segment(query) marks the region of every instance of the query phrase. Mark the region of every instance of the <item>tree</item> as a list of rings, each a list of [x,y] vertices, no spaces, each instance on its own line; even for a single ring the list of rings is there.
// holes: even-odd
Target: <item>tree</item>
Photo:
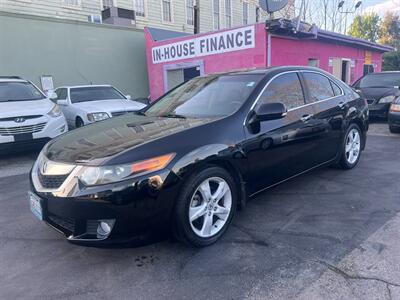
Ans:
[[[368,40],[372,42],[377,42],[379,37],[380,29],[379,27],[380,23],[380,18],[378,14],[374,13],[362,15],[357,15],[354,19],[352,23],[348,32],[351,36]]]
[[[383,65],[382,67],[383,71],[399,71],[400,69],[400,51],[395,51],[397,52],[393,52],[385,53],[383,57]]]
[[[381,21],[380,36],[379,43],[389,45],[394,47],[398,50],[400,50],[400,16],[395,14],[391,12],[390,12],[385,15],[385,16],[382,22]]]

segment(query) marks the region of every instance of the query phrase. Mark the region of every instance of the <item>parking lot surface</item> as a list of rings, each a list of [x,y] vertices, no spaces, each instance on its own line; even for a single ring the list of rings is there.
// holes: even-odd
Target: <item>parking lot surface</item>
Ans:
[[[27,199],[28,172],[37,153],[6,156],[0,159],[0,299],[71,299],[107,299],[112,297],[125,299],[241,299],[245,298],[254,299],[400,299],[400,161],[398,157],[400,146],[400,135],[388,134],[387,124],[373,124],[369,133],[367,146],[358,166],[349,172],[327,167],[317,170],[292,180],[267,191],[249,203],[246,210],[238,213],[233,224],[221,241],[208,248],[196,249],[177,243],[168,238],[150,245],[112,248],[98,248],[78,246],[67,243],[63,237],[36,219],[30,212]]]

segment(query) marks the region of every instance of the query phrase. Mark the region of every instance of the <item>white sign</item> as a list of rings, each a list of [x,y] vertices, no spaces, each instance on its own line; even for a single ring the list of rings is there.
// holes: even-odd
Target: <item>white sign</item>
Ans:
[[[152,60],[154,64],[167,62],[190,58],[204,56],[208,55],[225,53],[234,51],[243,50],[255,47],[255,27],[252,26],[245,27],[236,29],[203,36],[192,39],[152,48]]]
[[[51,75],[43,75],[42,74],[41,79],[42,90],[45,92],[49,91],[54,89],[53,79]]]

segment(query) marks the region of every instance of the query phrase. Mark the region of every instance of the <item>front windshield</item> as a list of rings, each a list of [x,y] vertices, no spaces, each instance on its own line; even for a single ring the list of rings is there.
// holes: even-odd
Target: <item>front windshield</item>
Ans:
[[[374,74],[368,75],[361,79],[360,84],[359,83],[360,88],[381,87],[388,87],[392,88],[396,86],[400,86],[400,73],[398,74],[385,74],[381,73],[383,74]]]
[[[178,87],[158,100],[155,104],[149,107],[144,113],[148,116],[173,116],[198,118],[227,116],[237,111],[248,98],[263,76],[259,74],[233,74],[229,75],[215,75],[204,77],[198,77],[191,80]]]
[[[70,90],[70,94],[71,102],[74,103],[103,100],[126,99],[123,95],[114,88],[112,87],[103,86],[99,87],[89,87],[73,88]]]
[[[28,82],[0,82],[0,102],[17,101],[28,101],[45,99],[44,95],[38,90],[35,86]]]

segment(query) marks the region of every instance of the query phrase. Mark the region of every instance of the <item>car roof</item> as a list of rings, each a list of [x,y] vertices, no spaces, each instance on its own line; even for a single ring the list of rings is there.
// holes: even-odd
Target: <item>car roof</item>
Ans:
[[[395,74],[400,75],[400,71],[381,71],[383,72],[370,73],[364,76],[371,76],[384,75],[389,74],[387,75]]]
[[[111,85],[107,85],[105,84],[103,85],[83,85],[67,86],[63,86],[57,87],[57,89],[60,88],[67,88],[71,89],[78,88],[82,88],[99,87],[111,87]]]
[[[0,82],[29,82],[26,80],[22,79],[10,78],[12,77],[8,78],[1,78],[0,76]]]

